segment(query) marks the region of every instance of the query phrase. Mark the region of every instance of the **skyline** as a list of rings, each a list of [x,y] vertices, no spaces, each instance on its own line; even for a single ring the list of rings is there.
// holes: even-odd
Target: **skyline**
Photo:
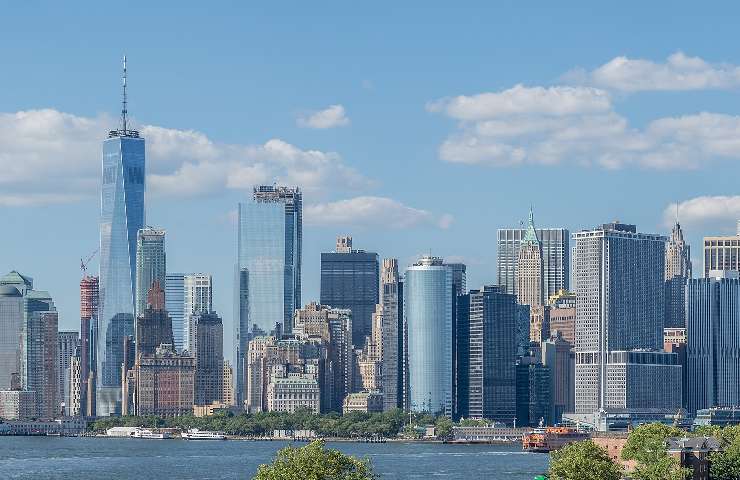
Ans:
[[[485,48],[473,40],[522,39],[508,27],[486,37],[492,15],[463,26],[464,8],[450,18],[450,34],[439,40],[433,30],[449,12],[432,9],[419,13],[399,7],[395,24],[376,12],[344,46],[327,43],[337,32],[321,33],[331,9],[313,12],[315,31],[289,16],[265,27],[259,18],[275,16],[261,9],[244,11],[245,27],[230,30],[236,40],[231,46],[227,34],[207,30],[191,39],[185,37],[198,12],[184,8],[176,49],[154,27],[166,8],[156,6],[125,45],[83,46],[83,35],[40,18],[36,26],[69,39],[76,55],[60,55],[70,44],[40,48],[32,31],[18,32],[23,22],[7,22],[0,34],[0,55],[8,71],[0,97],[0,141],[7,147],[0,164],[10,174],[1,182],[0,209],[4,225],[21,235],[5,237],[6,271],[17,269],[55,297],[62,329],[79,328],[79,260],[98,247],[100,143],[116,124],[120,102],[120,58],[125,52],[129,62],[129,113],[148,143],[147,224],[168,230],[168,271],[201,271],[214,274],[214,308],[224,319],[228,349],[233,325],[232,279],[236,245],[235,205],[249,198],[252,185],[276,181],[302,188],[306,200],[302,304],[319,299],[319,253],[332,251],[336,235],[353,235],[356,247],[398,259],[402,272],[422,251],[467,264],[470,288],[495,282],[497,228],[517,228],[532,203],[538,228],[565,227],[573,233],[618,218],[645,231],[668,234],[674,214],[673,201],[734,194],[740,153],[733,137],[740,127],[740,105],[736,98],[740,58],[717,42],[734,29],[721,16],[706,39],[680,30],[690,16],[686,9],[669,12],[675,28],[660,38],[647,30],[655,12],[645,7],[646,25],[635,25],[635,38],[618,37],[612,29],[560,59],[546,59],[537,42],[520,46],[529,63],[498,47]],[[730,197],[724,215],[719,201],[690,203],[679,211],[698,268],[701,236],[734,233],[740,210],[740,197]],[[579,166],[583,159],[559,139],[571,134],[590,156],[625,154],[603,137],[627,144],[639,143],[652,156],[639,155],[623,164]],[[260,55],[233,55],[252,40],[268,32],[275,44]],[[556,166],[531,165],[547,160],[527,154],[546,145],[567,152]],[[96,8],[47,16],[95,24]],[[681,160],[681,168],[655,167],[668,146],[685,148],[669,158]],[[333,6],[337,27],[348,28],[357,12]],[[411,55],[420,40],[441,48],[435,58]],[[506,134],[509,155],[500,157],[489,140]],[[417,13],[421,18],[418,40],[405,35]],[[30,15],[34,7],[12,6],[8,18]],[[58,69],[63,58],[65,75],[40,75],[41,69]],[[554,49],[575,43],[566,35],[554,39]],[[483,149],[460,148],[460,139],[480,145]],[[558,31],[542,24],[538,39]],[[294,41],[308,31],[314,33],[303,46]],[[318,56],[324,60],[314,72],[307,63]],[[164,47],[146,50],[159,42],[168,45],[170,55],[162,55]],[[367,27],[385,25],[386,38]],[[302,69],[302,82],[285,74]],[[234,26],[231,19],[219,18],[218,26]],[[633,71],[653,82],[634,82]],[[469,47],[466,55],[453,56],[456,48]],[[395,45],[399,54],[379,59]],[[129,13],[112,30],[123,30]],[[55,235],[39,235],[38,224]],[[211,56],[212,41],[222,48]],[[527,19],[538,27],[543,18]],[[347,56],[355,46],[359,58]],[[506,166],[474,165],[482,161]],[[496,135],[479,135],[493,128]]]

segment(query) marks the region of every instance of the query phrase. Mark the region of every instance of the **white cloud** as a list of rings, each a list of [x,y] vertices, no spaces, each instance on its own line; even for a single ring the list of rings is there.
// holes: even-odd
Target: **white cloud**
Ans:
[[[724,234],[731,234],[736,232],[736,223],[740,218],[740,196],[701,196],[678,203],[678,212],[679,220],[686,230],[697,231],[701,229],[709,229]],[[665,208],[663,215],[664,226],[670,227],[675,220],[676,210],[676,203],[672,203]]]
[[[548,88],[542,87],[526,87],[522,85],[517,85],[509,89],[494,93],[483,93],[471,96],[460,96],[442,99],[428,103],[427,110],[434,112],[443,112],[455,119],[472,121],[517,115],[553,115],[557,116],[601,112],[608,111],[611,107],[609,96],[605,91],[593,88],[582,87],[557,86]]]
[[[697,168],[718,158],[740,160],[740,116],[706,113],[656,119],[642,129],[631,127],[627,119],[615,112],[611,107],[608,96],[594,93],[593,89],[575,93],[562,94],[560,87],[535,90],[516,87],[500,93],[489,93],[432,102],[428,108],[458,120],[457,128],[439,147],[439,157],[447,162],[496,166],[513,166],[525,164],[554,165],[565,163],[584,166],[593,165],[613,169],[631,165],[658,169]],[[511,94],[512,90],[519,90],[518,94]],[[501,97],[512,101],[500,101]]]
[[[298,118],[297,122],[299,126],[307,128],[320,129],[327,129],[349,125],[350,121],[346,114],[345,109],[341,104],[336,104],[319,111],[314,112],[307,116]]]
[[[690,57],[679,51],[671,55],[662,63],[641,59],[631,59],[625,56],[616,57],[593,71],[575,70],[566,74],[564,78],[580,83],[586,83],[604,88],[627,92],[648,91],[672,91],[737,88],[740,84],[740,67],[723,63],[710,63],[698,57]]]
[[[306,205],[304,209],[305,224],[313,226],[338,225],[336,224],[400,229],[422,226],[435,226],[439,228],[446,229],[450,227],[454,218],[448,214],[437,216],[428,211],[411,207],[391,198],[371,196],[362,196],[329,203]]]
[[[274,181],[298,186],[312,194],[323,195],[327,188],[353,190],[368,188],[372,183],[346,164],[338,153],[302,149],[279,139],[272,139],[263,144],[253,145],[227,144],[215,142],[203,133],[192,130],[182,130],[146,125],[141,128],[141,135],[146,138],[147,160],[147,191],[156,196],[192,196],[218,193],[224,189],[246,189],[256,184]],[[50,109],[0,113],[0,194],[0,205],[19,206],[71,202],[94,196],[98,190],[102,141],[106,132],[116,124],[105,116],[86,118]]]

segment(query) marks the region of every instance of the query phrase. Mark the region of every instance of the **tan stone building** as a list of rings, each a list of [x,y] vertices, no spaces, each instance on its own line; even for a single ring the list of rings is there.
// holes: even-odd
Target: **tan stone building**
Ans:
[[[320,394],[319,383],[314,374],[302,373],[287,373],[284,371],[276,371],[271,377],[270,382],[267,387],[267,410],[271,412],[288,412],[292,413],[301,410],[309,410],[316,414],[320,413]]]
[[[383,412],[383,395],[379,392],[362,392],[360,393],[353,393],[346,396],[343,405],[343,413],[345,414],[356,411],[368,413]]]

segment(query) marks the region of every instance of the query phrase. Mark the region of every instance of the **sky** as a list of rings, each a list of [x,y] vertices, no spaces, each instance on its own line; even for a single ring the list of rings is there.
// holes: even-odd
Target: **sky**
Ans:
[[[224,317],[227,349],[231,349],[237,204],[250,196],[252,185],[277,182],[301,187],[304,192],[303,302],[319,299],[319,252],[333,250],[336,235],[353,235],[355,247],[398,258],[403,267],[427,252],[467,264],[469,288],[496,282],[496,229],[518,226],[532,206],[537,227],[565,227],[575,231],[617,219],[638,226],[639,231],[669,233],[676,210],[692,248],[695,272],[701,271],[701,237],[734,233],[740,209],[740,51],[736,48],[738,5],[730,2],[614,2],[596,7],[592,2],[279,2],[51,2],[29,1],[4,5],[0,28],[0,271],[15,269],[34,278],[36,287],[51,292],[59,309],[61,329],[79,328],[79,263],[99,246],[101,143],[120,116],[121,58],[128,57],[129,115],[147,141],[147,224],[166,228],[168,272],[211,272],[215,282],[214,307]]]

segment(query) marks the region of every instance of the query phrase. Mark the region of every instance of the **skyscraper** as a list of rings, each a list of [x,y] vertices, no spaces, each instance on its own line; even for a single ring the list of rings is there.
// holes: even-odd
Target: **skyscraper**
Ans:
[[[408,333],[409,407],[411,411],[420,412],[442,413],[451,417],[454,402],[453,395],[453,307],[454,297],[452,271],[450,267],[443,264],[442,259],[437,257],[422,257],[418,262],[407,268],[404,283],[404,313],[406,326]]]
[[[703,276],[709,279],[711,271],[740,271],[740,229],[739,227],[736,236],[718,236],[704,237],[703,266]]]
[[[533,309],[543,305],[543,262],[541,246],[535,229],[532,210],[530,208],[528,225],[519,247],[517,262],[517,273],[516,292],[518,304],[529,305]]]
[[[20,340],[24,317],[24,294],[32,284],[30,278],[24,277],[14,271],[0,279],[0,390],[7,390],[11,388],[11,377],[20,373]],[[20,279],[20,284],[14,283]],[[27,278],[27,282],[22,281]]]
[[[575,407],[577,413],[590,414],[605,408],[639,409],[648,408],[671,410],[681,407],[680,382],[681,371],[674,354],[660,352],[663,346],[665,237],[653,234],[638,233],[635,226],[616,222],[602,225],[592,230],[575,233],[574,266],[575,293],[578,299],[576,306],[576,378]]]
[[[569,288],[570,272],[570,235],[568,229],[558,228],[535,229],[536,237],[540,244],[542,267],[542,282],[543,296],[548,297],[556,293],[560,290]],[[497,261],[497,284],[505,288],[505,293],[516,294],[518,282],[518,266],[519,252],[527,233],[526,229],[521,228],[517,229],[499,229],[497,233],[498,240]]]
[[[379,298],[379,261],[376,253],[352,249],[352,237],[338,237],[336,252],[326,253],[321,253],[321,282],[320,303],[337,308],[344,308],[352,310],[353,328],[352,342],[356,347],[361,348],[365,341],[365,337],[370,336],[372,332],[372,316]]]
[[[238,204],[238,253],[235,291],[238,304],[235,310],[238,315],[235,336],[236,342],[237,400],[242,401],[244,393],[244,362],[250,338],[248,334],[249,328],[253,325],[266,332],[271,331],[277,322],[284,325],[283,331],[291,332],[293,312],[301,306],[302,213],[302,195],[299,189],[280,186],[263,186],[255,187],[251,201]]]
[[[740,402],[740,355],[736,344],[740,336],[740,281],[736,271],[710,271],[710,278],[690,279],[687,285],[687,326],[686,330],[687,380],[687,408],[690,414],[697,410],[717,406],[737,406]]]
[[[121,364],[123,360],[123,338],[134,333],[137,233],[145,224],[144,194],[145,190],[145,142],[138,132],[128,128],[126,87],[126,61],[124,56],[123,95],[123,104],[120,129],[110,131],[103,145],[100,232],[100,313],[98,325],[96,362],[97,394],[97,413],[103,417],[120,412],[121,392]]]
[[[201,406],[223,401],[223,372],[224,368],[223,347],[223,321],[214,311],[209,313],[198,313],[193,315],[193,322],[195,333],[194,351],[196,360],[195,377],[195,404]]]
[[[185,297],[184,280],[185,274],[179,273],[167,273],[165,281],[165,307],[169,314],[172,322],[173,339],[175,350],[182,353],[185,343]]]
[[[146,307],[148,295],[151,288],[155,281],[161,286],[165,287],[166,265],[166,261],[165,238],[166,232],[162,229],[147,227],[139,230],[137,234],[136,267],[136,309],[135,313],[137,316],[142,313]]]
[[[673,228],[669,240],[666,245],[665,262],[665,328],[685,328],[685,289],[687,280],[692,277],[692,268],[689,245],[684,241],[683,232],[677,220]]]
[[[517,305],[515,296],[503,293],[499,286],[484,286],[481,290],[470,290],[468,302],[461,302],[461,306],[469,305],[468,321],[469,327],[468,403],[467,412],[471,418],[486,419],[512,424],[515,416],[516,396],[516,327]]]
[[[465,294],[467,291],[466,266],[464,263],[458,263],[444,263],[452,270],[453,280],[453,285],[455,292],[456,296]]]
[[[96,365],[95,357],[96,351],[95,344],[99,313],[99,278],[95,276],[84,275],[80,282],[80,391],[80,409],[83,415],[95,415],[94,400],[94,395],[88,395],[88,390],[94,393],[94,372]]]
[[[172,345],[173,341],[173,337],[171,321],[165,307],[165,298],[164,291],[160,285],[159,280],[155,279],[147,295],[146,307],[137,317],[136,339],[135,346],[135,354],[137,358],[141,355],[154,355],[158,347],[162,344],[167,344]]]
[[[403,322],[402,311],[399,304],[399,275],[397,259],[393,258],[383,259],[382,265],[380,290],[383,322],[382,327],[382,346],[381,350],[382,364],[382,374],[381,383],[383,392],[384,410],[390,410],[402,406],[401,384],[402,376],[402,350],[403,330],[402,326]]]
[[[213,291],[212,284],[212,276],[207,274],[199,273],[195,274],[186,274],[183,279],[184,302],[183,307],[184,314],[183,349],[188,351],[194,354],[195,348],[195,334],[194,315],[202,313],[209,313],[213,311],[212,300]]]
[[[58,331],[58,344],[57,348],[58,358],[56,362],[58,375],[58,383],[57,400],[64,403],[66,408],[70,406],[70,369],[72,364],[72,360],[79,348],[79,339],[78,332],[74,331]]]

